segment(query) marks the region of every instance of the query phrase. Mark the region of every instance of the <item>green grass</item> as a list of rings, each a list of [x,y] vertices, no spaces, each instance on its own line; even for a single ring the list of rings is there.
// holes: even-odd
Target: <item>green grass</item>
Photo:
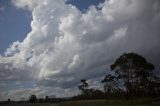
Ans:
[[[153,102],[154,100],[150,98],[144,98],[142,99],[126,100],[119,100],[121,99],[117,100],[119,99],[115,100],[85,100],[69,101],[65,102],[60,104],[60,106],[104,106],[104,105],[106,106],[159,106],[157,102],[157,105],[156,105],[156,101],[153,105]]]

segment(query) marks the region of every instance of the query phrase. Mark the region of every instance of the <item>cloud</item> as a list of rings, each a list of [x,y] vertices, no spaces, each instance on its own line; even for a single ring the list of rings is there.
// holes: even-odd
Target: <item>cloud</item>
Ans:
[[[65,0],[36,0],[32,1],[24,0],[14,0],[12,1],[18,8],[29,9],[32,13],[33,19],[31,23],[32,30],[22,42],[16,41],[9,47],[5,53],[5,56],[0,57],[0,69],[1,80],[19,80],[23,79],[30,80],[37,80],[36,87],[49,87],[45,89],[49,89],[51,87],[55,87],[58,89],[57,92],[62,92],[55,94],[61,96],[67,96],[72,94],[71,92],[78,84],[80,79],[85,78],[90,80],[98,78],[102,78],[106,73],[109,73],[109,65],[113,63],[118,56],[125,52],[136,52],[146,57],[149,61],[153,62],[156,66],[157,71],[160,67],[158,67],[159,59],[160,47],[159,45],[160,33],[159,29],[160,25],[160,8],[159,6],[160,2],[157,0],[110,0],[106,0],[102,5],[102,9],[97,10],[95,6],[91,6],[87,11],[83,13],[74,6],[70,4],[65,4]],[[96,85],[96,80],[92,81],[94,86]],[[76,93],[78,89],[74,89]],[[66,91],[66,93],[61,91]]]
[[[3,12],[5,10],[3,6],[0,6],[0,12]]]
[[[3,21],[2,13],[5,11],[5,7],[0,5],[0,22]]]
[[[37,0],[34,0],[30,1],[26,0],[13,0],[11,1],[13,5],[14,5],[18,8],[27,9],[32,10],[39,4],[37,3],[41,1]]]
[[[0,97],[1,101],[4,101],[9,99],[10,98],[12,100],[28,100],[30,96],[30,95],[37,94],[35,95],[39,98],[45,98],[45,96],[49,96],[62,97],[66,97],[66,95],[70,95],[73,96],[77,94],[76,88],[67,89],[63,89],[58,87],[53,88],[49,87],[35,87],[33,88],[22,88],[11,90],[5,91],[1,91],[0,93]],[[69,93],[72,92],[72,94]],[[57,95],[59,96],[56,96]]]

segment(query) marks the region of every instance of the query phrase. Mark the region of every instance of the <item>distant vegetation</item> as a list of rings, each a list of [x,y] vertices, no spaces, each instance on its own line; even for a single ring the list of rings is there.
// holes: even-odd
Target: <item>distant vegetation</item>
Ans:
[[[135,53],[125,53],[119,57],[110,67],[113,74],[109,74],[105,76],[103,80],[101,82],[104,86],[104,91],[97,90],[89,88],[89,85],[85,79],[82,79],[80,85],[78,86],[82,93],[79,95],[74,97],[74,98],[81,99],[100,99],[98,98],[105,99],[118,98],[131,99],[143,97],[159,97],[160,95],[160,78],[152,73],[155,68],[154,65],[150,63],[143,57]]]
[[[56,97],[52,95],[53,96],[47,96],[44,98],[37,98],[36,95],[31,95],[29,98],[28,102],[31,103],[55,103],[63,101],[65,101],[65,99],[63,98],[56,98]]]

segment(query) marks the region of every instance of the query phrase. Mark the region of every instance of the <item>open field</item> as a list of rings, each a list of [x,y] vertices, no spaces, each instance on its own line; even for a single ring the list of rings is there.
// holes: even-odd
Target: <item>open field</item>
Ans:
[[[97,104],[99,103],[94,104],[90,104],[86,103],[88,104],[82,103],[71,103],[67,104],[69,103],[65,104],[67,103],[55,104],[45,104],[41,103],[43,104],[1,104],[0,106],[160,106],[160,105],[151,105],[147,104],[149,105],[145,104],[139,104],[135,105],[131,104],[133,105],[127,104],[129,105],[125,104],[126,105],[118,104],[120,105],[114,104]]]
[[[145,98],[141,99],[129,100],[118,100],[120,99],[114,100],[103,100],[105,99],[97,100],[82,100],[68,101],[55,104],[56,103],[42,103],[28,104],[30,103],[26,104],[16,104],[12,103],[4,104],[0,104],[0,106],[160,106],[160,102],[159,99]]]
[[[158,105],[146,105],[148,104],[144,105],[116,105],[102,104],[104,105],[100,104],[102,105],[98,104],[45,104],[41,103],[43,104],[4,104],[0,105],[1,106],[160,106]]]
[[[69,101],[62,103],[58,104],[61,106],[160,106],[160,102],[156,100],[149,99],[145,99],[144,97],[144,99],[128,100],[83,100],[73,101]]]
[[[20,104],[14,103],[16,104],[0,104],[0,106],[60,106],[58,104],[48,103],[43,103],[29,104]]]

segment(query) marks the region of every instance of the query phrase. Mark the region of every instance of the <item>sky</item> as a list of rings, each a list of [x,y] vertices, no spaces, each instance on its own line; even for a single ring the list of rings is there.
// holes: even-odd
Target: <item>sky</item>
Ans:
[[[105,74],[111,73],[110,66],[118,57],[124,53],[135,52],[145,57],[147,60],[155,65],[154,73],[159,75],[160,49],[160,0],[0,0],[0,92],[0,99],[1,101],[9,99],[16,100],[27,99],[32,93],[39,97],[43,97],[47,95],[54,95],[57,97],[67,97],[75,95],[79,93],[78,87],[77,87],[81,79],[87,79],[92,88],[99,88],[100,82],[103,78]]]
[[[30,23],[32,18],[31,17],[31,13],[29,11],[18,9],[15,7],[11,5],[10,0],[0,0],[0,9],[1,7],[0,14],[0,43],[1,41],[0,46],[0,52],[2,55],[4,51],[5,53],[6,48],[8,48],[13,42],[18,40],[21,41],[26,37],[27,33],[31,31]]]

